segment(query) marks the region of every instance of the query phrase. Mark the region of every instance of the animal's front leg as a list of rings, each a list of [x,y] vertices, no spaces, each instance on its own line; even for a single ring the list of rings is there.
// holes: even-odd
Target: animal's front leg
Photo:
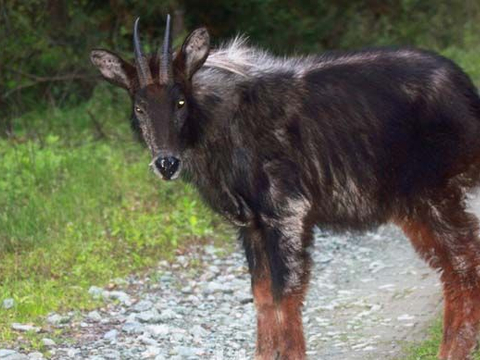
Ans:
[[[268,269],[261,273],[259,272],[252,276],[252,289],[254,297],[254,301],[257,313],[257,327],[256,360],[264,360],[277,359],[279,352],[279,325],[277,321],[277,308],[275,300],[272,293],[272,286],[271,277]]]
[[[306,229],[303,222],[298,226],[294,226],[285,218],[281,221],[258,226],[254,229],[248,228],[242,230],[243,240],[252,277],[252,287],[257,314],[257,335],[256,360],[300,360],[305,359],[305,343],[301,315],[301,311],[309,278],[310,258],[306,249],[311,240],[311,228]]]
[[[276,294],[276,290],[273,290],[274,283],[270,270],[264,276],[254,276],[252,279],[252,286],[257,314],[257,332],[256,355],[256,360],[271,360],[275,359],[288,360],[300,360],[305,358],[305,344],[301,314],[301,310],[305,295],[306,285],[301,288],[296,290],[284,291],[280,294]]]

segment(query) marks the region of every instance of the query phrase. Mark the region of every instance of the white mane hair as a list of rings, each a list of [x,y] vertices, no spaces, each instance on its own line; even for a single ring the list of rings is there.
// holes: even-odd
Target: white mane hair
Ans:
[[[323,68],[348,64],[369,63],[374,62],[380,57],[388,57],[392,56],[403,61],[416,61],[425,57],[426,54],[420,51],[407,48],[393,49],[388,53],[380,53],[374,49],[370,49],[358,51],[336,51],[303,56],[275,56],[268,52],[248,44],[248,38],[243,35],[238,35],[231,40],[223,44],[216,49],[212,49],[204,65],[205,68],[213,70],[219,69],[244,77],[253,77],[267,73],[287,71],[292,72],[294,76],[301,77],[310,71]]]
[[[312,57],[277,57],[264,50],[248,45],[248,38],[242,35],[238,35],[228,42],[211,51],[204,65],[206,68],[221,69],[245,77],[255,76],[260,73],[278,72],[283,70],[288,71],[293,71],[296,73],[302,73],[309,68],[314,68],[315,63]]]

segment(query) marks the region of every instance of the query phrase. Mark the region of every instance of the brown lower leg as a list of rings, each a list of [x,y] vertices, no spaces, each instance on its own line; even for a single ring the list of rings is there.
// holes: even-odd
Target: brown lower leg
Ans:
[[[271,281],[268,277],[256,279],[253,285],[254,300],[257,312],[257,333],[256,354],[255,358],[259,360],[273,360],[277,357],[279,341],[276,309],[276,305],[273,298],[271,288]]]
[[[441,278],[444,288],[444,298],[445,302],[443,339],[438,356],[440,359],[457,360],[468,359],[469,355],[476,344],[476,337],[480,320],[480,279],[477,269],[480,269],[480,246],[474,230],[466,231],[464,227],[455,232],[448,234],[449,238],[444,239],[427,224],[416,222],[409,222],[402,225],[403,229],[419,254],[429,262],[432,267],[441,270],[442,274]],[[451,228],[455,228],[452,223]]]
[[[285,360],[300,360],[305,359],[305,353],[306,349],[302,323],[301,310],[303,304],[305,289],[290,294],[286,294],[283,299],[279,302],[277,313],[280,336],[280,359]]]
[[[256,359],[260,360],[272,360],[276,359],[287,360],[300,360],[305,359],[305,352],[306,348],[305,344],[301,314],[301,310],[304,298],[305,289],[284,295],[280,300],[275,300],[272,295],[271,288],[271,281],[267,279],[260,279],[255,282],[253,288],[254,298],[257,311],[257,332]]]
[[[468,359],[477,342],[477,334],[479,329],[480,317],[480,284],[478,284],[478,275],[472,268],[464,273],[460,274],[454,272],[450,273],[445,273],[441,276],[444,281],[445,312],[444,317],[444,334],[442,346],[439,353],[439,358],[444,359],[453,360]]]

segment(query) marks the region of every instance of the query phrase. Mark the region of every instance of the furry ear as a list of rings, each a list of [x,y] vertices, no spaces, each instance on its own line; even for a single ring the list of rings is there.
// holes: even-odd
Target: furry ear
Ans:
[[[104,78],[114,84],[131,91],[136,80],[136,70],[134,66],[127,62],[117,55],[106,50],[100,49],[91,50],[90,57],[91,61],[100,71]]]
[[[210,37],[206,28],[202,27],[191,32],[184,42],[174,61],[176,68],[182,70],[189,81],[194,74],[204,63],[208,56],[210,49]]]

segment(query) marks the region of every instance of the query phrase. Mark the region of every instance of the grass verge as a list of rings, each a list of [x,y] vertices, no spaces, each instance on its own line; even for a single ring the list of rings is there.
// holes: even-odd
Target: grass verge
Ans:
[[[423,342],[417,343],[407,344],[405,347],[405,356],[398,360],[438,360],[437,355],[439,347],[441,342],[442,336],[442,321],[440,316],[432,325],[429,329],[427,338]],[[473,360],[480,360],[480,351],[476,351],[472,359]]]

